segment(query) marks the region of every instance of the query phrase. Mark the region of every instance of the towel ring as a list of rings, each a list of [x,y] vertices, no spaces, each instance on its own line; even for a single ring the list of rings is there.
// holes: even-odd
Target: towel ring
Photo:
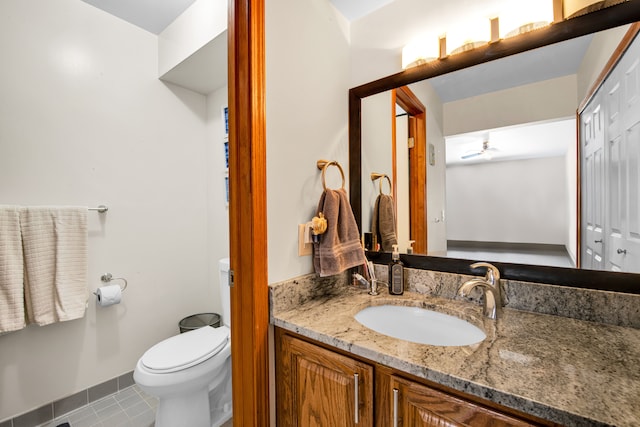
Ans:
[[[386,178],[387,182],[388,182],[390,191],[389,191],[388,195],[392,195],[393,191],[393,187],[390,179],[388,175],[384,174],[376,173],[371,173],[371,180],[374,181],[380,179],[379,184],[379,191],[380,195],[383,195],[383,189],[382,187],[383,183],[383,179],[381,178]]]
[[[322,170],[322,178],[323,186],[324,190],[327,190],[325,175],[327,168],[332,165],[336,166],[339,170],[341,175],[342,181],[342,185],[341,189],[344,190],[345,188],[345,177],[343,169],[337,161],[318,160],[317,165],[318,169]]]

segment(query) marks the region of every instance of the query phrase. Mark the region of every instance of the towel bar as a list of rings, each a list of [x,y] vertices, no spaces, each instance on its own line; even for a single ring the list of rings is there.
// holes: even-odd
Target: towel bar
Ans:
[[[99,213],[104,213],[108,211],[108,207],[104,205],[99,205],[98,207],[94,208],[88,208],[89,211],[96,211]]]

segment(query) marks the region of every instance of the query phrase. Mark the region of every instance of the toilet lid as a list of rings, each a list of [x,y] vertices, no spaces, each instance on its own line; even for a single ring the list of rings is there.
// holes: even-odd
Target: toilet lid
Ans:
[[[162,373],[167,373],[182,370],[200,363],[210,358],[222,350],[229,340],[229,329],[224,326],[217,328],[206,326],[168,338],[155,345],[145,352],[141,359],[142,363],[147,369]]]

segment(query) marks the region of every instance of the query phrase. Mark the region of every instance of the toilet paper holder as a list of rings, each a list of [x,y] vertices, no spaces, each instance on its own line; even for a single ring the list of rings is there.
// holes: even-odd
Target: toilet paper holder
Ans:
[[[105,283],[108,283],[115,280],[120,280],[124,282],[124,284],[121,288],[121,292],[124,292],[128,285],[127,280],[124,278],[114,278],[111,273],[106,273],[101,276],[101,281]],[[96,291],[95,293],[94,291],[94,295],[97,295]]]

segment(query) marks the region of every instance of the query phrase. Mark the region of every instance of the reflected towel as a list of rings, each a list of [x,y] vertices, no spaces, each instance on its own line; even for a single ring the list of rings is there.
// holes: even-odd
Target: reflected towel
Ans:
[[[365,264],[365,255],[361,244],[359,231],[345,190],[341,189],[337,190],[327,189],[323,192],[318,205],[317,212],[322,212],[327,220],[327,231],[319,237],[321,242],[314,244],[314,265],[316,273],[323,277],[334,275],[342,272],[347,269]]]
[[[372,233],[377,239],[381,246],[381,250],[387,252],[392,251],[392,246],[397,244],[396,225],[393,196],[384,194],[380,194],[377,198],[374,207],[372,222]]]
[[[28,322],[44,325],[56,322],[76,319],[84,316],[88,299],[87,280],[87,207],[28,207],[21,210],[21,220],[25,265],[25,298]]]
[[[20,226],[20,207],[12,206],[0,206],[0,333],[19,330],[26,326],[24,304],[24,271],[22,242]]]

